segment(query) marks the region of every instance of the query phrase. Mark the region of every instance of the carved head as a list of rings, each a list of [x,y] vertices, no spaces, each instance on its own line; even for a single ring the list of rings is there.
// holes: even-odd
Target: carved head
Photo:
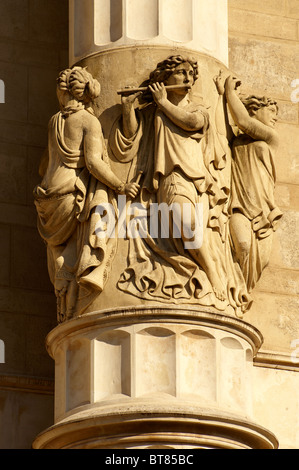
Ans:
[[[198,63],[192,59],[184,57],[180,55],[175,55],[168,58],[158,63],[156,69],[150,73],[150,83],[161,82],[165,83],[175,71],[177,67],[183,64],[188,64],[192,67],[193,73],[193,84],[198,78]]]
[[[256,95],[252,95],[242,100],[242,102],[246,108],[250,116],[258,120],[266,125],[270,127],[274,127],[277,120],[278,108],[277,102],[271,98],[255,96]]]
[[[57,79],[57,87],[58,91],[67,93],[69,94],[78,101],[82,102],[85,104],[89,103],[99,96],[101,90],[100,83],[95,79],[92,76],[86,69],[81,67],[75,66],[74,68],[68,69],[63,70],[59,75]]]
[[[157,82],[167,84],[167,82],[174,73],[178,67],[191,68],[192,72],[193,81],[190,86],[192,86],[198,78],[199,75],[198,70],[198,64],[195,60],[179,55],[174,55],[176,56],[171,56],[164,60],[158,63],[156,67],[150,74],[149,79],[142,83],[142,86],[147,86],[153,83]],[[145,91],[142,96],[142,100],[146,102],[153,102],[153,97],[151,91]],[[187,67],[183,66],[187,65]]]

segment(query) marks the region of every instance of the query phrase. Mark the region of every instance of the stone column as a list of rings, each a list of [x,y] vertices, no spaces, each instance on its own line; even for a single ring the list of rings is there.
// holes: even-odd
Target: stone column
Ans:
[[[173,448],[178,449],[191,448],[272,449],[278,447],[275,436],[252,420],[252,378],[253,360],[263,341],[260,332],[230,312],[201,306],[164,305],[158,302],[143,301],[119,291],[116,286],[118,275],[125,267],[128,247],[126,240],[120,240],[110,278],[103,292],[83,315],[57,326],[47,337],[48,352],[55,361],[55,425],[38,436],[34,444],[34,448],[100,448],[104,449]],[[213,109],[219,98],[212,79],[220,69],[228,69],[227,0],[70,0],[70,65],[87,66],[89,71],[100,80],[102,90],[96,109],[106,140],[120,108],[120,100],[115,91],[127,85],[139,86],[159,61],[173,54],[192,55],[199,63],[200,78],[194,87],[193,95]],[[122,171],[112,160],[111,165],[123,178],[127,170],[126,164]]]
[[[90,55],[107,50],[128,46],[159,46],[183,47],[198,52],[204,52],[228,65],[227,0],[87,0],[70,0],[70,61],[71,65]]]

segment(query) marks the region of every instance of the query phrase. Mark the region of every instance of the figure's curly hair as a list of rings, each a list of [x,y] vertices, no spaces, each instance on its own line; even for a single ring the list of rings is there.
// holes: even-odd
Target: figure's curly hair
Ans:
[[[277,112],[278,110],[278,106],[277,101],[274,100],[274,99],[263,96],[250,95],[250,96],[241,99],[242,102],[249,113],[250,115],[255,111],[263,107],[271,106],[272,105],[276,106]]]
[[[178,55],[174,55],[169,57],[166,59],[158,63],[154,71],[151,72],[149,81],[150,85],[152,83],[158,82],[160,83],[166,81],[174,71],[177,66],[183,63],[188,63],[192,66],[194,73],[194,83],[197,79],[199,74],[198,69],[198,64],[195,60]]]
[[[95,79],[92,76],[86,69],[81,67],[75,66],[74,68],[68,69],[63,70],[59,75],[57,79],[57,83],[58,87],[62,90],[67,91],[73,95],[78,101],[81,101],[87,104],[99,96],[101,90],[100,83]]]
[[[150,74],[149,79],[145,80],[140,86],[148,87],[150,85],[154,83],[164,83],[171,75],[175,70],[177,66],[184,63],[188,63],[192,66],[194,74],[194,83],[198,78],[199,74],[198,69],[198,63],[194,60],[190,58],[184,57],[180,55],[173,55],[162,61],[158,63],[156,67]],[[152,93],[148,90],[143,92],[141,100],[145,102],[152,102],[153,98]]]

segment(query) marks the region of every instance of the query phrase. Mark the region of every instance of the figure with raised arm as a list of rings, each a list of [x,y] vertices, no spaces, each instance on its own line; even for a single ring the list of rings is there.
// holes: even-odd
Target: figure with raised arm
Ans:
[[[230,215],[230,229],[232,245],[236,258],[241,267],[249,292],[254,288],[269,260],[271,251],[273,234],[282,215],[274,200],[274,189],[276,177],[274,162],[274,156],[279,144],[278,135],[275,126],[277,119],[278,109],[276,101],[266,97],[252,95],[241,101],[236,90],[236,79],[229,75],[225,82],[225,95],[231,115],[240,132],[238,136],[232,142],[232,177],[231,196],[229,209]]]

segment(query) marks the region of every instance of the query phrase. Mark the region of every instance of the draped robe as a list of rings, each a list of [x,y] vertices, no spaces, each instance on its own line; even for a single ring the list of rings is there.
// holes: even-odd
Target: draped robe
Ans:
[[[115,204],[112,191],[90,174],[86,166],[83,150],[71,150],[66,144],[64,138],[65,116],[59,111],[49,122],[48,135],[48,166],[42,182],[34,190],[35,203],[38,215],[38,230],[47,247],[49,277],[54,285],[56,280],[74,281],[80,288],[77,304],[78,312],[86,307],[93,297],[102,291],[107,280],[116,248],[116,240],[99,238],[96,234],[96,225],[98,221],[98,216],[95,211],[97,205],[109,202]],[[104,154],[103,159],[108,157]],[[104,140],[102,135],[104,149]]]
[[[229,211],[231,213],[238,212],[242,214],[250,221],[252,230],[251,235],[251,246],[249,255],[241,266],[249,291],[251,291],[256,284],[269,260],[264,255],[264,250],[265,242],[271,243],[272,234],[276,230],[278,222],[282,216],[282,213],[275,203],[274,196],[274,188],[276,177],[273,155],[273,150],[270,145],[263,141],[258,141],[245,134],[242,134],[234,140],[232,148],[233,155],[232,168],[232,184],[231,199]]]

